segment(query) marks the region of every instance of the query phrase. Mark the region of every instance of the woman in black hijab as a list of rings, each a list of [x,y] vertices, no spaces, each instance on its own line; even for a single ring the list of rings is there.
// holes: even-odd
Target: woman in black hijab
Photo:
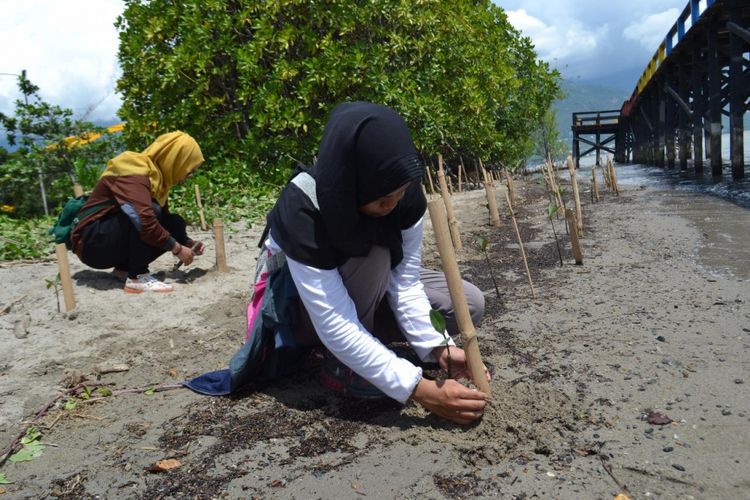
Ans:
[[[443,273],[421,269],[422,219],[427,205],[420,186],[422,168],[408,128],[402,117],[388,107],[364,102],[340,104],[332,111],[324,131],[315,167],[294,177],[282,194],[268,217],[268,233],[263,245],[256,282],[256,293],[248,314],[248,343],[262,333],[258,323],[268,324],[270,319],[276,320],[274,347],[323,344],[330,354],[325,358],[321,379],[325,385],[354,396],[386,395],[403,403],[411,397],[431,411],[456,423],[467,424],[482,416],[486,395],[450,379],[442,383],[422,378],[421,369],[388,349],[384,344],[398,338],[409,342],[423,362],[437,361],[444,369],[449,365],[444,337],[432,327],[428,313],[435,307],[447,317],[450,333],[458,333]],[[485,301],[479,289],[464,283],[475,323],[481,321]],[[450,349],[451,369],[457,377],[467,377],[464,351],[455,346]],[[244,378],[247,357],[234,358],[231,364],[235,383]],[[298,306],[290,305],[295,294],[299,296]],[[274,360],[277,372],[285,364]],[[259,311],[264,321],[254,321]]]

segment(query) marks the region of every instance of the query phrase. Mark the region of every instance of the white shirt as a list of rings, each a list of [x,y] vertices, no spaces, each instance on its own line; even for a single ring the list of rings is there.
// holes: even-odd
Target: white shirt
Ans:
[[[357,316],[356,308],[345,287],[338,269],[327,270],[305,265],[286,256],[292,278],[313,325],[323,345],[343,363],[390,397],[403,403],[409,398],[422,376],[422,370],[406,360],[398,357],[362,326]],[[387,293],[389,304],[405,337],[422,361],[435,360],[430,351],[444,343],[444,337],[432,327],[429,316],[431,308],[420,279],[422,232],[422,218],[416,224],[402,232],[404,257],[397,267],[391,270]],[[281,251],[270,234],[265,245],[272,254]]]

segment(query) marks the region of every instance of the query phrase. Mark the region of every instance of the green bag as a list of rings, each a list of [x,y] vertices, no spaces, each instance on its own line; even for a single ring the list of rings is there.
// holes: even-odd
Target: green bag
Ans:
[[[111,200],[92,206],[82,213],[79,213],[82,208],[88,200],[88,194],[82,196],[68,199],[64,206],[53,227],[48,230],[48,234],[52,235],[56,244],[65,243],[67,249],[71,250],[72,246],[71,235],[76,224],[81,220],[87,217],[105,206],[114,204],[116,200]]]

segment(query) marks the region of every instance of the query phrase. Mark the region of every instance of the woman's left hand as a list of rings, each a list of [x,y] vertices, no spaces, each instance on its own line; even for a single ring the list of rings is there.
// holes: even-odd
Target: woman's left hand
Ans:
[[[450,346],[450,373],[454,379],[471,379],[471,374],[468,369],[466,361],[466,355],[464,350],[456,346]],[[432,350],[434,356],[438,359],[438,363],[444,370],[448,371],[449,362],[448,357],[448,346],[440,346]],[[491,379],[489,372],[485,368],[485,374],[488,381]]]

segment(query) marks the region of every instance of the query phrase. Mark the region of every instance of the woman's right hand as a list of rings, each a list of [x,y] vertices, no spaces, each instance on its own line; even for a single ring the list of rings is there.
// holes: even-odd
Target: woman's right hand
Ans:
[[[188,265],[192,263],[194,258],[194,253],[192,249],[186,245],[180,245],[178,253],[175,254],[180,261],[184,265]]]
[[[439,382],[422,378],[417,385],[412,395],[412,399],[419,403],[434,414],[456,423],[464,425],[472,423],[482,417],[486,403],[486,394],[477,390],[468,388],[455,380],[449,379]]]

